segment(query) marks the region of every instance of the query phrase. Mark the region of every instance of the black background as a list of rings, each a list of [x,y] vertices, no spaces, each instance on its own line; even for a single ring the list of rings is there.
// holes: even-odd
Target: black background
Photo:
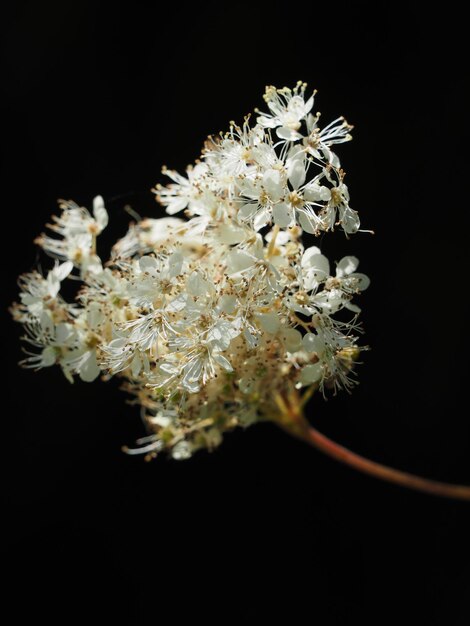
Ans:
[[[343,113],[355,127],[354,142],[338,147],[355,207],[375,236],[359,234],[347,242],[341,234],[323,239],[322,248],[335,260],[345,253],[357,254],[373,285],[362,297],[367,342],[372,346],[360,371],[361,384],[353,395],[312,401],[311,419],[322,431],[368,457],[433,478],[470,483],[470,433],[467,404],[468,304],[468,89],[466,20],[446,2],[439,11],[389,3],[203,3],[195,5],[85,2],[17,2],[2,22],[1,141],[3,340],[2,494],[3,612],[14,611],[7,624],[46,617],[50,623],[158,623],[168,611],[172,620],[280,619],[293,624],[403,623],[461,625],[470,623],[470,505],[432,498],[378,482],[340,466],[267,424],[230,435],[218,451],[179,463],[162,458],[151,464],[121,454],[120,446],[143,434],[139,418],[115,383],[70,386],[58,371],[27,372],[18,369],[20,329],[11,322],[5,308],[16,296],[16,276],[38,261],[32,243],[62,196],[90,206],[94,194],[103,194],[112,220],[101,249],[126,231],[128,202],[142,215],[162,215],[150,191],[163,163],[181,170],[197,156],[204,138],[261,104],[265,84],[292,85],[300,78],[319,90],[316,103],[326,122]]]

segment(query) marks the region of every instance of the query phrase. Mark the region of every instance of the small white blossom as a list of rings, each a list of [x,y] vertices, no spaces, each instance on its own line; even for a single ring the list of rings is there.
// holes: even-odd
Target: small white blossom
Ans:
[[[56,261],[54,268],[48,272],[46,279],[37,272],[22,275],[19,280],[21,289],[20,297],[21,305],[15,309],[15,313],[17,321],[27,322],[28,320],[40,318],[43,311],[53,311],[57,304],[59,309],[65,304],[59,294],[61,282],[69,275],[73,268],[73,264],[69,261],[59,265]]]
[[[343,117],[338,118],[322,129],[318,126],[319,114],[315,115],[309,115],[306,120],[306,125],[308,136],[304,137],[302,142],[307,152],[317,160],[322,161],[326,160],[330,165],[336,168],[340,168],[340,162],[336,154],[329,147],[333,145],[350,141],[352,137],[349,131],[353,128]]]
[[[187,176],[186,178],[175,171],[163,168],[162,172],[174,182],[166,187],[157,186],[158,199],[166,208],[168,214],[173,215],[187,208],[194,214],[206,213],[208,189],[204,184],[208,169],[207,165],[203,163],[199,163],[195,167],[189,166],[186,172]]]
[[[101,261],[96,252],[96,238],[108,224],[108,215],[101,196],[96,196],[93,201],[93,216],[84,208],[71,201],[59,201],[62,212],[59,217],[53,216],[54,223],[49,225],[50,230],[57,234],[60,238],[54,238],[44,234],[39,237],[36,241],[47,253],[54,257],[71,261],[76,267],[80,268],[82,278],[88,273],[99,273],[102,269]]]
[[[266,128],[276,128],[278,137],[290,141],[295,141],[303,136],[298,132],[301,126],[301,121],[306,118],[313,106],[314,100],[314,94],[305,103],[305,97],[306,83],[299,82],[293,90],[286,87],[282,89],[277,89],[272,86],[267,87],[264,98],[271,112],[260,116],[256,119],[259,125]]]

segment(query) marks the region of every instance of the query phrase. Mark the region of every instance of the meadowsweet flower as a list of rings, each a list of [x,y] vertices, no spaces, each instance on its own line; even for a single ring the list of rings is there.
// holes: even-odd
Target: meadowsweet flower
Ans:
[[[339,157],[329,148],[333,145],[346,142],[353,139],[349,131],[353,128],[343,117],[339,117],[322,129],[318,124],[320,118],[320,114],[307,116],[306,120],[307,136],[303,137],[302,143],[306,151],[318,161],[323,162],[326,160],[329,164],[338,169],[340,165]]]
[[[175,460],[189,458],[197,449],[218,447],[226,430],[275,418],[281,401],[297,389],[351,389],[355,382],[352,364],[360,351],[357,297],[370,284],[366,276],[357,272],[358,260],[349,255],[339,261],[333,274],[329,261],[318,246],[303,247],[302,233],[315,235],[341,227],[347,236],[359,230],[359,219],[349,204],[349,194],[334,146],[350,139],[350,127],[342,117],[321,128],[305,83],[298,83],[293,89],[268,87],[265,96],[268,112],[259,114],[253,125],[248,115],[241,126],[231,123],[228,133],[209,137],[199,160],[183,174],[163,168],[171,183],[153,190],[170,217],[138,219],[112,248],[110,261],[103,262],[97,252],[97,238],[109,221],[101,195],[94,199],[92,213],[72,202],[60,201],[60,214],[53,218],[50,235],[41,235],[36,242],[57,262],[45,277],[35,271],[20,277],[20,301],[11,308],[15,319],[24,326],[27,355],[23,365],[36,369],[58,365],[69,380],[91,381],[100,376],[120,376],[140,407],[149,432],[130,453],[142,452],[151,457],[167,449]],[[82,285],[75,301],[69,304],[60,294],[61,283],[70,278]],[[350,310],[351,319],[334,317],[341,310]]]
[[[287,88],[277,89],[272,86],[266,87],[264,98],[271,113],[261,114],[257,119],[259,125],[266,128],[276,128],[278,137],[290,141],[294,141],[303,137],[299,132],[302,120],[306,119],[314,104],[314,93],[305,103],[305,97],[306,83],[298,82],[294,89]]]
[[[73,264],[69,261],[59,265],[56,261],[54,268],[48,272],[46,279],[36,271],[21,276],[19,282],[21,289],[20,298],[21,304],[16,306],[14,310],[15,318],[19,321],[24,323],[30,320],[39,319],[43,313],[47,311],[54,312],[62,312],[64,303],[59,294],[61,282],[69,275],[73,268]]]
[[[85,207],[81,207],[72,201],[60,201],[59,207],[63,210],[59,217],[53,216],[53,224],[48,225],[51,230],[60,237],[52,237],[44,234],[37,238],[36,242],[43,248],[45,252],[56,258],[68,260],[81,269],[82,278],[88,273],[97,273],[102,270],[100,258],[96,255],[96,238],[108,224],[108,215],[101,196],[96,196],[93,201],[93,217]]]

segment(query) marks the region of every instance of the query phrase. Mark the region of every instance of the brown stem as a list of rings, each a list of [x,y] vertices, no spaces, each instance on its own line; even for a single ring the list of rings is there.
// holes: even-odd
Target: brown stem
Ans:
[[[292,435],[314,447],[330,457],[363,473],[373,477],[411,489],[441,497],[463,500],[470,500],[470,486],[454,484],[431,480],[389,467],[361,456],[330,439],[308,423],[303,414],[303,408],[314,391],[313,387],[301,398],[295,390],[285,396],[277,395],[274,399],[278,409],[275,421],[284,429]]]
[[[437,496],[463,500],[470,500],[470,486],[451,484],[427,479],[383,465],[363,457],[351,451],[330,439],[313,427],[309,426],[308,429],[295,433],[298,437],[330,457],[361,472],[379,479],[405,487]]]

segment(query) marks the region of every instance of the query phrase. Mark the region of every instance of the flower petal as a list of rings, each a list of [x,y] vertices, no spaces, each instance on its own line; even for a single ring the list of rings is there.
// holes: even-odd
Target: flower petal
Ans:
[[[98,225],[101,231],[107,226],[109,219],[107,211],[105,207],[103,198],[100,194],[93,199],[93,214]]]
[[[292,220],[292,211],[286,204],[282,202],[275,205],[272,210],[274,223],[282,228],[286,228],[291,224]]]
[[[351,256],[345,256],[338,262],[336,272],[336,277],[343,277],[347,275],[352,274],[357,268],[359,264],[357,257]]]
[[[306,211],[299,211],[297,212],[300,225],[304,231],[311,234],[315,234],[317,232],[317,228],[313,218],[311,215],[307,215]]]
[[[286,350],[289,352],[294,352],[300,349],[302,345],[302,335],[297,329],[289,328],[283,332],[283,336],[285,344]]]
[[[158,263],[155,257],[148,256],[144,256],[139,259],[139,265],[140,269],[143,273],[148,272],[154,272],[158,267]]]
[[[281,128],[277,128],[276,133],[277,134],[279,138],[289,141],[294,141],[298,140],[302,138],[302,136],[299,132],[288,127],[279,127]]]
[[[284,192],[284,188],[282,183],[281,174],[279,170],[273,169],[268,169],[263,176],[263,186],[266,192],[269,196],[272,201],[276,202],[282,197]]]
[[[313,333],[306,333],[302,339],[302,344],[304,349],[308,352],[316,352],[319,356],[322,355],[325,349],[325,345],[324,341],[320,336]]]
[[[87,354],[83,360],[80,367],[79,374],[80,379],[84,382],[92,382],[100,375],[101,371],[97,363],[95,350],[90,350]]]
[[[319,381],[321,379],[323,372],[323,368],[321,363],[317,363],[315,364],[308,364],[305,366],[303,368],[300,375],[300,382],[304,385],[309,385]]]
[[[227,260],[226,264],[228,273],[231,274],[239,272],[249,268],[257,262],[257,258],[248,253],[241,250],[232,250],[227,256]]]
[[[256,316],[259,321],[260,325],[267,333],[274,334],[279,330],[280,324],[279,316],[275,313],[261,313]]]
[[[315,245],[306,249],[303,255],[301,263],[302,267],[308,272],[312,272],[317,280],[323,280],[330,275],[329,261],[320,251]]]
[[[213,358],[225,371],[229,372],[233,371],[233,368],[228,359],[221,355],[221,354],[213,353]]]
[[[358,281],[357,289],[362,292],[366,290],[370,285],[370,278],[366,275],[362,273],[355,273],[350,276]]]

